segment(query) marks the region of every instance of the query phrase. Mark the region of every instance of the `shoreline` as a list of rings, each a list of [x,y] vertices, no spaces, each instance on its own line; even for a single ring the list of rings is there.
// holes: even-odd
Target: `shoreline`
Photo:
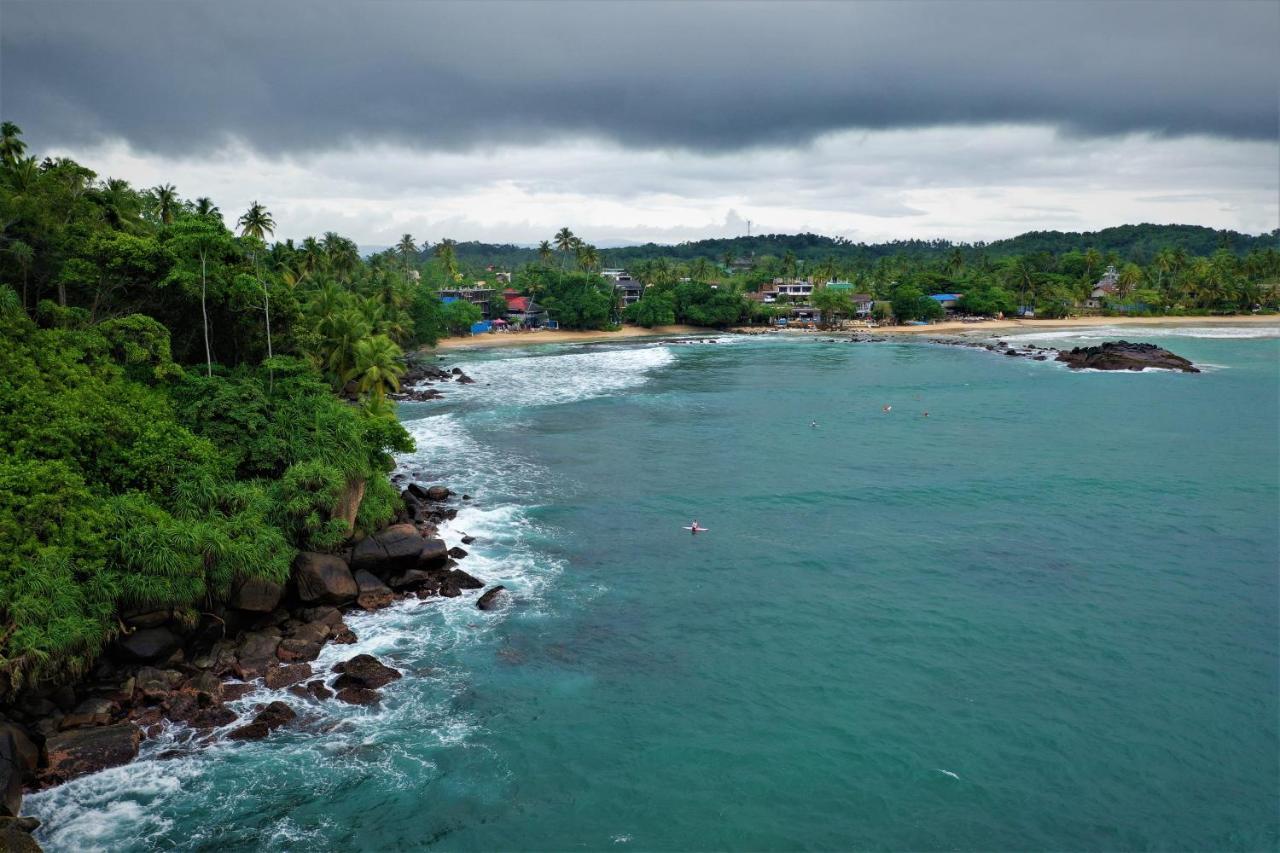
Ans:
[[[422,347],[420,353],[480,350],[553,344],[590,343],[618,341],[639,342],[649,339],[684,336],[735,334],[754,335],[820,335],[852,332],[891,335],[917,335],[1024,331],[1111,326],[1164,327],[1207,325],[1280,325],[1280,314],[1250,315],[1130,317],[1076,317],[1038,320],[1010,319],[975,322],[947,321],[921,326],[903,325],[833,329],[791,329],[763,326],[741,326],[719,329],[678,324],[650,328],[627,326],[617,331],[580,331],[544,330],[521,332],[484,334],[480,336],[445,338],[432,347]]]
[[[1237,315],[1138,317],[1074,317],[1058,319],[1028,320],[1016,319],[994,320],[972,323],[949,321],[921,326],[884,326],[855,330],[878,334],[904,334],[908,335],[962,332],[1006,331],[1010,330],[1029,331],[1044,329],[1083,328],[1107,326],[1193,326],[1197,325],[1270,324],[1280,327],[1280,314],[1252,315]]]

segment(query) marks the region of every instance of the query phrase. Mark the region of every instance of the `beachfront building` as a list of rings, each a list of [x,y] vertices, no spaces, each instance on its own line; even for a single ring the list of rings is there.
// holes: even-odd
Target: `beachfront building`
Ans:
[[[1104,301],[1117,295],[1118,289],[1119,273],[1114,265],[1109,265],[1102,276],[1091,291],[1090,296],[1084,303],[1084,308],[1101,309],[1104,305]]]
[[[639,301],[643,297],[644,285],[624,272],[620,276],[613,277],[615,290],[621,300],[624,307]]]
[[[439,294],[442,302],[447,303],[459,300],[470,302],[481,309],[483,317],[487,320],[493,319],[493,314],[491,310],[491,302],[493,295],[493,288],[482,287],[475,287],[440,289]]]
[[[807,300],[812,294],[814,286],[811,281],[799,279],[789,280],[778,278],[773,281],[773,291],[779,296],[785,296],[793,300]]]
[[[617,279],[628,276],[627,270],[620,268],[608,268],[600,270],[599,274],[606,279],[618,280]]]
[[[517,328],[540,328],[546,325],[547,311],[530,297],[524,296],[513,290],[507,290],[503,295],[506,305],[506,321]]]
[[[946,315],[954,315],[958,310],[958,304],[964,294],[949,293],[931,295],[929,298],[937,302],[943,308]]]

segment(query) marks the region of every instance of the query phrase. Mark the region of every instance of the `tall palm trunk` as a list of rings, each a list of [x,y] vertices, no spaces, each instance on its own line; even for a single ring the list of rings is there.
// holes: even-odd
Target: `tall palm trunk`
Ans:
[[[211,378],[211,352],[209,336],[209,327],[206,301],[207,283],[206,258],[206,252],[201,250],[202,284],[201,301],[203,324],[204,342],[206,351],[207,373],[207,377]]]

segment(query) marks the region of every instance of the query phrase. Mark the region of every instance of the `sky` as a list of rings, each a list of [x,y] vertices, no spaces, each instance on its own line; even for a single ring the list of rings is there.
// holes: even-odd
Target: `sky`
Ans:
[[[1260,233],[1280,226],[1280,2],[1269,0],[1059,2],[738,2],[642,3],[357,1],[0,0],[0,116],[21,126],[33,152],[73,157],[100,173],[145,187],[168,181],[185,197],[211,196],[231,221],[255,199],[273,212],[279,239],[337,231],[368,247],[394,244],[406,231],[419,239],[533,243],[566,225],[597,246],[806,230],[868,242],[900,238],[997,239],[1035,229],[1088,230],[1132,222],[1189,223]]]

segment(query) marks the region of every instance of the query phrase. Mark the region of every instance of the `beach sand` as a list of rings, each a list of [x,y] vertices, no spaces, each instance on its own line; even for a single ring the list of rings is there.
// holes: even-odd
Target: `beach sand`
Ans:
[[[950,321],[921,326],[881,326],[869,329],[859,327],[839,331],[864,331],[877,334],[940,334],[1030,331],[1062,328],[1112,326],[1173,326],[1265,324],[1280,326],[1280,315],[1239,315],[1235,316],[1110,317],[1095,316],[1060,319],[1028,320],[1008,319],[969,323]],[[603,342],[691,335],[716,335],[725,333],[721,330],[684,325],[647,328],[627,326],[618,331],[550,331],[546,330],[487,334],[470,337],[447,338],[437,343],[436,350],[477,349],[563,343]],[[775,332],[782,334],[833,334],[835,330],[810,330],[788,329]],[[764,327],[744,327],[728,331],[760,334],[769,331]]]
[[[619,331],[584,331],[544,330],[485,334],[469,337],[446,338],[437,344],[436,349],[476,349],[512,346],[528,346],[544,344],[618,341],[631,339],[691,335],[714,335],[723,333],[718,330],[682,325],[648,328],[625,326]]]

